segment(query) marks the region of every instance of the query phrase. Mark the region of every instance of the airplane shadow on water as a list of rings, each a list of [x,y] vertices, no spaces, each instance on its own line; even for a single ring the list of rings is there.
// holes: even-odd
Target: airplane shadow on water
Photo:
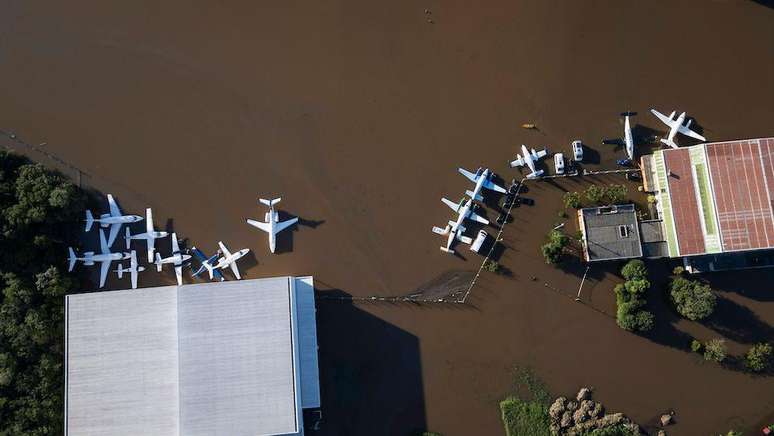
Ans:
[[[307,227],[311,229],[316,229],[325,223],[325,220],[311,220],[298,217],[298,222],[290,228],[277,234],[275,254],[280,254],[292,252],[295,232],[299,231],[299,227]],[[278,210],[279,218],[280,222],[297,217],[292,215],[283,211]]]
[[[418,435],[427,430],[424,391],[418,337],[365,311],[347,299],[351,295],[339,289],[315,290],[318,296],[341,297],[345,300],[317,300],[317,319],[319,354],[320,387],[322,398],[322,422],[318,431],[307,431],[311,435],[353,436],[366,434],[371,436]]]

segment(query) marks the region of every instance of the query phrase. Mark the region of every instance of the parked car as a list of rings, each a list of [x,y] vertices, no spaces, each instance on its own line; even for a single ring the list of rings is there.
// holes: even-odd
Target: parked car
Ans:
[[[576,140],[572,142],[572,148],[574,159],[574,161],[578,162],[582,162],[583,156],[583,146],[581,141],[580,140]]]
[[[564,174],[565,168],[565,166],[564,157],[562,153],[556,153],[554,156],[554,161],[556,174],[560,174],[558,175]]]

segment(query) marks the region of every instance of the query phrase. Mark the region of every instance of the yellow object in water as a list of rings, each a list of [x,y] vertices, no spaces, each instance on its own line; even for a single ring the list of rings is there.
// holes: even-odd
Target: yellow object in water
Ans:
[[[523,126],[522,127],[526,129],[536,129],[536,125],[531,123],[526,123],[521,125]]]

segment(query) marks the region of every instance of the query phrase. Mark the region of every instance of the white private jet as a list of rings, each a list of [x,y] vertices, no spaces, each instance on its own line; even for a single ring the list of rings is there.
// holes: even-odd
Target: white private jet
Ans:
[[[98,262],[101,263],[99,288],[104,286],[111,262],[115,260],[122,260],[130,258],[130,253],[112,253],[106,241],[104,231],[100,228],[100,243],[101,253],[97,254],[93,252],[84,252],[82,257],[77,257],[75,252],[72,247],[68,247],[69,255],[68,262],[69,260],[68,272],[72,271],[77,261],[82,261],[84,265],[91,266]]]
[[[274,209],[274,205],[280,202],[282,198],[277,198],[272,200],[259,199],[260,203],[269,206],[270,210],[265,215],[265,222],[262,222],[250,219],[245,220],[247,223],[255,227],[268,233],[270,250],[273,254],[275,252],[276,244],[276,236],[278,233],[294,224],[298,222],[298,216],[279,223],[279,215]]]
[[[172,255],[166,258],[161,258],[161,254],[157,253],[155,262],[158,272],[162,272],[162,264],[173,264],[174,266],[176,276],[178,285],[182,285],[182,267],[184,262],[188,261],[191,257],[190,255],[181,253],[176,236],[176,233],[172,232]]]
[[[146,240],[147,244],[147,252],[148,262],[154,263],[155,239],[163,238],[169,235],[167,232],[160,232],[154,231],[152,212],[151,208],[146,208],[146,233],[131,235],[130,230],[127,226],[125,238],[127,251],[130,248],[131,240],[136,239]]]
[[[517,154],[517,159],[509,163],[510,167],[521,167],[527,165],[531,172],[526,178],[533,179],[541,176],[544,171],[536,169],[535,164],[538,160],[546,156],[548,152],[545,148],[537,153],[534,148],[530,152],[525,145],[521,145],[522,155]]]
[[[119,279],[122,279],[124,273],[130,273],[131,277],[132,289],[137,289],[138,273],[145,270],[144,266],[139,266],[138,263],[135,250],[132,250],[130,257],[130,266],[126,268],[123,268],[122,264],[118,263],[118,267],[115,271]]]
[[[111,194],[107,194],[110,212],[106,214],[102,214],[99,218],[95,219],[90,210],[86,210],[86,217],[85,232],[89,232],[94,222],[100,223],[100,226],[104,228],[110,226],[110,232],[107,241],[108,246],[112,246],[118,234],[120,229],[123,224],[129,224],[140,221],[144,218],[137,215],[123,215],[119,207]]]
[[[478,169],[475,174],[470,172],[463,168],[458,168],[458,172],[463,175],[475,184],[474,191],[466,190],[466,194],[475,200],[482,201],[483,197],[480,192],[484,188],[497,192],[504,193],[508,192],[505,189],[494,183],[490,179],[493,174],[489,169]]]
[[[670,128],[670,130],[666,139],[663,138],[659,141],[673,148],[678,148],[678,145],[673,141],[678,132],[684,135],[692,137],[701,141],[706,141],[706,138],[695,132],[689,128],[692,122],[690,119],[686,122],[686,112],[682,112],[679,116],[675,117],[676,111],[672,112],[669,117],[661,113],[654,109],[650,111],[665,124]]]
[[[463,224],[465,219],[469,219],[485,225],[489,225],[489,221],[473,212],[473,200],[469,199],[465,203],[464,197],[459,203],[455,203],[443,197],[442,202],[458,213],[458,217],[456,221],[449,221],[447,226],[443,229],[435,226],[432,229],[433,232],[440,235],[448,235],[447,243],[445,247],[440,247],[441,250],[448,253],[453,253],[452,244],[457,240],[466,244],[471,244],[472,238],[464,236],[465,228]]]
[[[625,117],[624,130],[624,137],[622,142],[621,138],[613,139],[604,139],[602,144],[617,145],[624,145],[628,159],[633,162],[635,158],[635,143],[630,124],[630,116],[636,116],[637,112],[622,112],[621,116]]]
[[[249,249],[242,249],[234,253],[231,253],[221,240],[219,244],[220,251],[223,255],[214,266],[206,267],[210,273],[210,279],[213,280],[213,269],[225,269],[226,267],[230,267],[232,272],[238,280],[241,280],[241,276],[237,266],[236,261],[249,253]]]

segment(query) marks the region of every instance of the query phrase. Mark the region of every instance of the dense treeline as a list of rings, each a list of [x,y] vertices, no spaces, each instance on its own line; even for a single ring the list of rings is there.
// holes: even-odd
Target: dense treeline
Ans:
[[[63,416],[64,295],[77,288],[78,282],[63,271],[66,247],[77,232],[85,202],[85,194],[61,175],[31,162],[20,156],[0,151],[0,285],[2,289],[0,296],[0,435],[30,434],[35,435],[62,434]]]

